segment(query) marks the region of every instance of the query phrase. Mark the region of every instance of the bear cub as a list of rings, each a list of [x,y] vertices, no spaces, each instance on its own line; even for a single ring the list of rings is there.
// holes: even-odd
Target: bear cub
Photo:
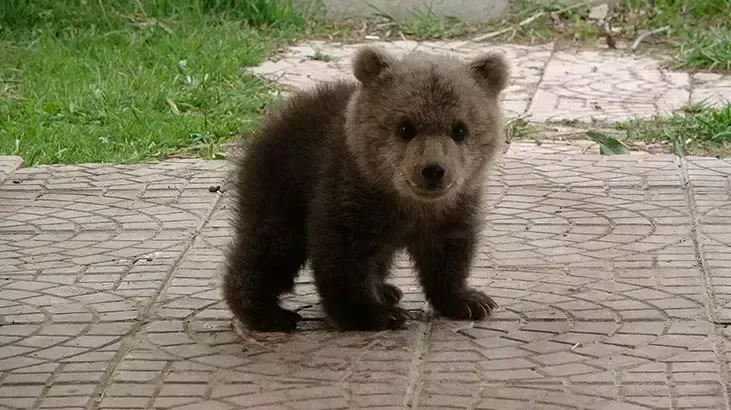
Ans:
[[[508,66],[501,54],[489,52],[466,62],[451,56],[411,52],[399,58],[380,48],[367,46],[358,50],[352,64],[356,81],[332,81],[294,94],[281,106],[269,113],[235,168],[234,219],[235,238],[228,253],[222,295],[236,318],[253,331],[293,331],[302,316],[280,306],[279,295],[293,290],[295,278],[308,260],[327,316],[342,330],[381,330],[403,327],[407,312],[398,306],[403,292],[386,282],[395,252],[404,249],[413,261],[426,298],[438,314],[451,319],[484,320],[497,305],[489,296],[466,285],[480,229],[481,190],[486,169],[501,150],[504,139],[499,95],[508,83]]]

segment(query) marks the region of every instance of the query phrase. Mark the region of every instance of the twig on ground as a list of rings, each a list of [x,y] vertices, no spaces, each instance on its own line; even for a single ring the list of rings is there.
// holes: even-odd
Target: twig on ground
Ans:
[[[547,11],[539,11],[533,15],[519,22],[516,26],[506,27],[502,29],[492,32],[481,35],[473,38],[473,42],[478,42],[503,35],[519,27],[522,27],[529,24],[533,22],[539,18],[547,14]],[[582,6],[587,4],[586,0],[566,7],[551,13],[556,13],[558,14],[566,12]]]
[[[517,29],[513,28],[511,35],[508,40],[508,42],[514,41],[513,40],[517,34]]]
[[[385,23],[380,23],[376,24],[376,28],[378,28],[379,29],[392,27],[397,25],[397,23],[393,22],[383,22]]]
[[[631,47],[631,51],[634,52],[639,46],[647,37],[661,33],[667,31],[668,31],[672,28],[669,26],[663,26],[665,27],[658,28],[645,33],[639,36],[634,42]]]
[[[473,38],[473,41],[478,42],[502,35],[506,33],[507,33],[513,29],[513,27],[507,27],[500,30],[484,34]],[[536,16],[539,17],[541,16]]]

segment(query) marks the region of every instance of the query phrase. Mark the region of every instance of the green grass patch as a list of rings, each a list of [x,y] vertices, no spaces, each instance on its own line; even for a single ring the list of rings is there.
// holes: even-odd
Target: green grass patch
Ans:
[[[655,29],[668,26],[671,30],[670,35],[678,40],[676,44],[680,51],[677,57],[681,66],[697,69],[708,69],[731,70],[731,1],[725,0],[625,0],[619,5],[626,14],[630,23],[639,28]]]
[[[696,104],[685,108],[684,112],[675,114],[671,116],[658,116],[649,120],[634,119],[617,124],[617,128],[625,131],[628,140],[652,142],[668,142],[673,146],[675,153],[682,156],[687,153],[700,154],[727,155],[731,148],[731,104],[713,107],[703,104]]]
[[[308,30],[308,24],[302,11],[285,1],[183,0],[100,0],[96,1],[6,0],[0,4],[0,155],[21,155],[29,165],[62,163],[107,162],[129,163],[161,158],[181,150],[199,146],[206,157],[218,157],[221,143],[256,126],[261,109],[273,100],[265,83],[246,72],[244,68],[257,64],[278,45]]]
[[[722,71],[731,71],[731,28],[727,27],[717,27],[706,30],[693,31],[685,33],[686,37],[681,46],[681,52],[679,58],[683,65],[691,68],[717,70]]]

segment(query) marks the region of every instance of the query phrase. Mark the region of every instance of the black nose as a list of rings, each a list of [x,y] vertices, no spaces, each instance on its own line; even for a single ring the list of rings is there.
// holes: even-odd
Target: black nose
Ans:
[[[425,186],[428,188],[439,188],[445,173],[445,169],[441,165],[437,164],[429,164],[423,168],[421,172]]]

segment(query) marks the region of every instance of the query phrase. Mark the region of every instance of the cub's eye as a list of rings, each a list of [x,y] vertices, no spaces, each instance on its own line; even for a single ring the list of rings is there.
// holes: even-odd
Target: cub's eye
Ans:
[[[452,133],[452,137],[454,141],[459,142],[463,141],[466,137],[468,133],[465,125],[461,123],[457,123],[453,128]]]
[[[400,137],[406,140],[412,140],[416,135],[416,130],[412,123],[408,121],[403,121],[399,126],[398,133]]]

